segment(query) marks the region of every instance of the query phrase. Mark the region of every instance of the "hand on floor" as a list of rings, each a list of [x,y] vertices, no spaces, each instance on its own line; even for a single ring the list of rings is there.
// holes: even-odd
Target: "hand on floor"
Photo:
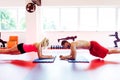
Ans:
[[[61,55],[58,57],[62,60],[74,60],[76,59],[71,56],[72,55],[65,56]]]

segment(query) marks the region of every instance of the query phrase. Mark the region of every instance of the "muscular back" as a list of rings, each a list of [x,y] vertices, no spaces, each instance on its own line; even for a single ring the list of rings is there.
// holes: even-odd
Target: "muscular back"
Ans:
[[[78,40],[73,42],[70,44],[76,46],[76,48],[81,49],[79,48],[84,49],[89,49],[90,47],[90,42],[88,41],[82,40]]]

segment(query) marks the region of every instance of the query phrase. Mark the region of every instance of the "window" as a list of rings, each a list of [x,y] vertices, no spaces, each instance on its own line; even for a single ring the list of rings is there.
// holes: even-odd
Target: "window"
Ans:
[[[78,27],[78,9],[76,8],[61,8],[60,11],[60,16],[61,20],[60,18],[61,22],[60,20],[61,24],[60,22],[61,26],[59,27],[62,27],[62,30],[69,31],[76,31]]]
[[[117,30],[120,30],[120,8],[118,8],[117,20]]]
[[[14,31],[21,30],[25,30],[26,26],[25,23],[26,25],[25,20],[25,9],[23,8],[0,8],[0,31]]]
[[[99,22],[99,26],[98,30],[103,31],[111,31],[116,30],[116,25],[117,27],[116,22],[116,8],[98,8],[99,12],[99,17],[98,15]]]
[[[120,8],[112,7],[83,7],[77,6],[79,7],[73,6],[62,7],[64,6],[60,7],[42,7],[42,11],[40,12],[42,12],[41,17],[43,30],[46,31],[52,31],[50,30],[55,31],[119,31],[120,29]]]
[[[97,21],[98,23],[97,16],[98,16],[97,13],[97,8],[80,8],[80,15],[79,13],[80,17],[80,23],[79,21],[80,25],[79,30],[86,31],[86,30],[89,31],[87,30],[91,31],[96,30],[97,26]]]
[[[59,9],[57,8],[48,8],[50,7],[44,8],[43,6],[41,13],[41,24],[42,22],[41,26],[43,27],[43,30],[48,31],[46,30],[50,31],[53,31],[59,29]]]

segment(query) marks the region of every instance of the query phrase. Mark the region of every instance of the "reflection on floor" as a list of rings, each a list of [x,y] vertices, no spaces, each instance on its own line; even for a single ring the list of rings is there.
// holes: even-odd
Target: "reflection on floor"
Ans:
[[[31,53],[20,55],[12,56],[14,55],[0,55],[0,80],[120,80],[120,76],[119,78],[120,72],[120,54],[114,55],[108,55],[104,60],[96,57],[91,56],[87,51],[78,51],[78,53],[77,55],[79,59],[79,56],[83,56],[87,58],[90,62],[88,63],[68,63],[67,61],[61,60],[59,59],[59,55],[62,54],[64,55],[69,54],[69,51],[63,50],[64,51],[55,50],[51,50],[49,51],[44,51],[45,54],[51,54],[56,56],[55,62],[53,63],[35,63],[31,62],[36,58],[37,58],[36,53]]]

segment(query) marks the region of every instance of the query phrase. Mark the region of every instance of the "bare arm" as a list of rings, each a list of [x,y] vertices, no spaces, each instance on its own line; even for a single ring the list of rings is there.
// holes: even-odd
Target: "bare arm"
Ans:
[[[40,44],[38,47],[38,51],[37,55],[38,53],[38,58],[41,58],[42,54],[42,48]]]
[[[53,56],[51,55],[43,55],[42,53],[42,49],[41,44],[39,44],[38,49],[38,58],[53,58]]]
[[[70,51],[71,58],[75,59],[76,57],[76,43],[74,42],[72,43],[71,44],[71,48],[70,46],[71,52]]]
[[[59,58],[63,60],[70,59],[74,60],[76,57],[76,42],[75,42],[71,43],[71,45],[70,50],[71,48],[70,54],[65,56],[61,55],[58,57],[61,57]]]

